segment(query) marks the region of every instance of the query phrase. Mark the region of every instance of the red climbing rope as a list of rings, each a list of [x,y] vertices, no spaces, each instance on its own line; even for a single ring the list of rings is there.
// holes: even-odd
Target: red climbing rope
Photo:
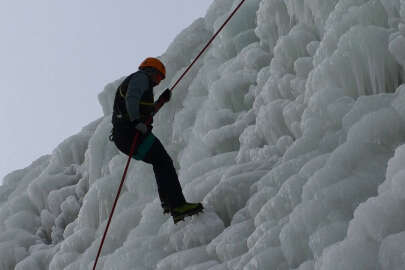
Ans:
[[[128,158],[121,181],[120,185],[118,189],[108,221],[100,244],[94,264],[93,270],[95,270],[107,235],[117,203],[123,187],[129,166],[131,160],[136,148],[140,134],[137,132],[133,140]],[[189,71],[195,63],[207,49],[213,41],[221,31],[243,4],[247,0],[242,0],[219,29],[207,43],[205,46],[179,78],[175,83],[170,89],[172,91]],[[153,118],[153,115],[157,113],[164,104],[164,101],[158,101],[158,103],[156,104],[154,113],[148,119],[145,124],[147,125],[151,123]]]
[[[225,26],[239,9],[243,4],[246,0],[242,0],[234,10],[223,24],[212,37],[207,43],[206,45],[193,61],[189,66],[179,78],[172,87],[171,89],[172,91],[183,78],[188,72],[195,63],[211,44],[213,41],[222,30]]]

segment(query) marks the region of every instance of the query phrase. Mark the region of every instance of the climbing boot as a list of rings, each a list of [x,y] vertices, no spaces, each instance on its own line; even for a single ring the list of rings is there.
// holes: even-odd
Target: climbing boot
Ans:
[[[171,212],[172,217],[175,224],[182,220],[184,220],[185,217],[191,216],[199,213],[203,211],[204,208],[202,204],[200,203],[188,203],[186,202],[180,206],[172,209]]]

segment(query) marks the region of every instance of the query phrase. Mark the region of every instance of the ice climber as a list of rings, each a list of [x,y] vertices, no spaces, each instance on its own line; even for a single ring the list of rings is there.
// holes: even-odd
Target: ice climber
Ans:
[[[164,64],[158,58],[147,58],[141,64],[138,71],[128,76],[117,89],[114,102],[113,115],[112,119],[113,127],[111,138],[119,150],[129,156],[132,142],[136,133],[140,133],[137,148],[133,156],[136,160],[141,160],[152,165],[157,183],[158,191],[164,214],[171,214],[175,223],[187,217],[198,213],[202,211],[203,207],[201,203],[190,203],[186,202],[173,162],[158,138],[157,139],[151,131],[153,126],[145,124],[146,120],[152,115],[158,102],[168,102],[171,97],[171,93],[170,89],[166,89],[160,96],[156,104],[154,101],[153,88],[157,85],[165,78],[166,72]]]

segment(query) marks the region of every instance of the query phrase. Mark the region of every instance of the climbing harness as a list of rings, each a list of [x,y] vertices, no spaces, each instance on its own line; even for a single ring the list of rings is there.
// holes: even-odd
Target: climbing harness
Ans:
[[[93,266],[93,270],[95,270],[103,247],[107,233],[111,223],[112,219],[119,197],[122,190],[131,160],[134,154],[140,134],[141,133],[137,132],[133,140],[128,158],[123,174],[120,185],[118,189],[108,221],[100,244],[95,261]],[[212,37],[205,46],[179,78],[170,89],[171,92],[189,71],[195,63],[207,49],[213,41],[243,4],[247,0],[242,0],[229,16],[223,24]],[[164,101],[158,101],[155,108],[154,112],[150,115],[145,124],[147,125],[151,124],[153,120],[153,116],[157,113],[164,104]]]

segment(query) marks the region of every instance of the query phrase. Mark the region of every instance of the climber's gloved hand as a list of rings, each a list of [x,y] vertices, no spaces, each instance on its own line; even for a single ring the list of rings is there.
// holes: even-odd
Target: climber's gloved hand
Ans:
[[[148,132],[148,128],[146,124],[142,122],[138,122],[138,124],[136,124],[135,129],[138,131],[142,134],[146,134]]]
[[[166,102],[170,101],[171,97],[171,93],[172,94],[170,89],[167,88],[159,97],[158,102],[166,103]]]

